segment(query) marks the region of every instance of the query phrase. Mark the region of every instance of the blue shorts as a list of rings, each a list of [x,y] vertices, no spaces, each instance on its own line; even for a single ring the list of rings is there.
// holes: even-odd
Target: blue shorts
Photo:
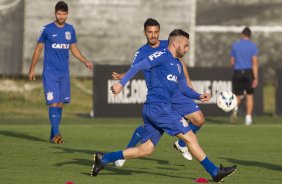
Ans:
[[[44,94],[46,102],[47,105],[55,103],[63,102],[64,103],[69,103],[70,101],[70,77],[68,73],[58,74],[59,73],[45,72],[47,71],[43,72],[43,80]]]
[[[198,105],[194,102],[194,100],[187,97],[185,97],[185,100],[181,101],[184,103],[172,103],[172,108],[176,110],[182,117],[184,117],[189,114],[199,111],[200,111],[200,109]]]
[[[174,136],[180,133],[185,134],[191,130],[186,121],[177,111],[172,108],[171,104],[159,103],[146,103],[148,104],[144,104],[143,111],[144,130],[143,135],[141,141],[141,143],[145,143],[147,140],[151,139],[151,140],[155,146],[165,131],[168,135]]]

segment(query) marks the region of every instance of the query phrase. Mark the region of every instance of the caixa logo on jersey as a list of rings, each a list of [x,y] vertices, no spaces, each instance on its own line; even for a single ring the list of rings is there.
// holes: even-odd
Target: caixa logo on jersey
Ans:
[[[52,48],[57,49],[69,49],[69,44],[58,44],[54,43],[53,45],[52,43]]]
[[[166,53],[161,51],[156,51],[156,52],[149,56],[149,58],[151,61],[156,58],[157,58],[163,54]]]
[[[174,81],[173,82],[177,83],[177,76],[170,74],[166,76],[168,77],[166,78],[170,81]]]

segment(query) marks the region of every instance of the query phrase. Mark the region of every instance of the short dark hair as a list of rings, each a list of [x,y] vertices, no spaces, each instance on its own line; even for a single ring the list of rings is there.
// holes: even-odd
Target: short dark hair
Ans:
[[[152,18],[148,18],[145,22],[144,25],[144,29],[145,31],[147,27],[150,26],[158,26],[160,29],[160,25],[158,21]]]
[[[64,12],[68,12],[68,7],[67,3],[64,2],[64,1],[60,1],[56,3],[58,4],[55,5],[55,12],[59,11],[60,10]]]
[[[169,42],[173,37],[179,36],[183,36],[187,38],[188,40],[189,38],[189,33],[186,32],[180,29],[177,29],[173,30],[169,35],[169,39],[168,37]]]
[[[249,27],[245,27],[242,32],[242,34],[246,36],[251,37],[251,31]]]

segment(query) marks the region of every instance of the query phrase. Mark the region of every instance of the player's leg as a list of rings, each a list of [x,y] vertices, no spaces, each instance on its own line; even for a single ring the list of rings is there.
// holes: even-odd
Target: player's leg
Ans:
[[[190,121],[189,124],[190,127],[193,132],[196,133],[201,127],[204,123],[205,120],[202,112],[199,108],[198,106],[192,99],[188,98],[187,98],[185,102],[186,103],[176,104],[172,104],[172,107],[181,115]],[[174,148],[175,148],[179,151],[180,151],[183,157],[188,160],[192,160],[192,155],[190,154],[185,142],[181,139],[180,139],[174,143]]]
[[[132,136],[126,148],[128,148],[135,147],[140,141],[143,134],[144,129],[145,128],[141,125],[137,127],[132,135]],[[124,164],[126,160],[125,159],[121,159],[119,160],[118,160],[114,162],[115,166],[120,167],[122,167]]]
[[[244,86],[242,77],[242,73],[239,71],[234,71],[233,77],[232,80],[232,90],[235,95],[236,95],[237,101],[237,106],[232,112],[230,118],[230,122],[235,122],[237,119],[238,108],[241,101],[242,97],[244,93]]]
[[[91,176],[97,176],[98,172],[104,168],[108,163],[117,161],[118,160],[123,160],[127,159],[136,158],[146,157],[150,155],[153,151],[155,146],[160,139],[163,133],[163,130],[159,129],[150,123],[147,118],[143,116],[144,124],[144,132],[141,140],[141,144],[138,147],[128,148],[122,151],[107,153],[108,154],[96,153],[94,155],[94,163],[92,167]]]
[[[188,132],[184,134],[181,133],[176,136],[182,139],[183,139],[189,148],[190,151],[193,155],[200,163],[205,169],[212,177],[214,181],[219,182],[223,180],[224,178],[225,177],[233,173],[236,169],[236,165],[234,165],[230,167],[224,167],[220,165],[220,167],[218,167],[211,161],[209,159],[206,155],[202,148],[200,146],[197,139],[196,135],[191,131]]]
[[[141,125],[137,127],[132,135],[132,136],[126,148],[134,147],[140,142],[144,129],[142,125]]]
[[[140,137],[139,141],[142,143],[148,142],[146,141],[150,139],[156,145],[163,133],[163,131],[159,129],[158,128],[153,126],[147,118],[145,114],[143,112],[143,116],[144,126],[142,126],[142,137]],[[127,159],[121,159],[114,162],[116,167],[122,167],[124,164],[126,160]],[[126,148],[130,148],[132,147],[128,147]]]
[[[43,75],[43,84],[46,103],[48,106],[49,115],[49,119],[51,126],[50,141],[54,142],[55,143],[60,143],[60,141],[55,140],[57,136],[59,136],[60,135],[59,130],[57,125],[60,118],[59,115],[60,104],[59,101],[59,84],[57,80],[58,76],[55,76],[57,75],[51,73],[45,72]]]
[[[252,117],[254,102],[254,98],[253,93],[254,95],[254,90],[252,86],[253,76],[253,75],[252,71],[247,71],[246,76],[246,84],[245,89],[247,94],[246,97],[246,111],[245,124],[247,125],[251,125],[253,121],[252,122]]]

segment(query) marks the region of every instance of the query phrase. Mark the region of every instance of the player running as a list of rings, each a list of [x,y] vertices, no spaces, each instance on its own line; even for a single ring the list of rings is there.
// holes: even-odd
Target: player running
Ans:
[[[154,149],[164,132],[172,136],[176,136],[184,141],[193,155],[201,164],[212,177],[215,182],[219,182],[235,171],[236,165],[230,167],[216,166],[210,161],[198,143],[196,136],[181,115],[172,107],[171,100],[175,89],[179,87],[181,91],[185,96],[205,102],[210,99],[210,94],[199,94],[187,86],[187,82],[183,73],[183,67],[177,58],[182,58],[188,50],[189,34],[179,29],[170,32],[168,50],[158,51],[149,56],[137,64],[131,67],[121,81],[113,85],[111,89],[114,95],[118,95],[122,90],[124,85],[141,70],[150,69],[151,71],[151,86],[148,90],[147,99],[144,105],[143,112],[144,130],[140,145],[138,147],[128,148],[122,151],[113,152],[105,154],[101,153],[94,154],[94,166],[93,164],[91,175],[95,176],[109,163],[121,159],[127,159],[145,157],[151,155]]]
[[[55,13],[56,21],[49,24],[43,27],[40,35],[32,58],[32,62],[28,74],[29,80],[35,80],[35,74],[34,70],[36,65],[38,61],[43,48],[44,46],[44,61],[42,78],[46,103],[49,107],[49,118],[51,126],[50,141],[53,143],[59,144],[63,143],[63,141],[59,129],[62,113],[63,103],[69,103],[71,98],[70,93],[69,59],[69,50],[71,50],[73,56],[80,60],[89,70],[92,70],[93,66],[81,53],[76,44],[76,37],[75,30],[72,25],[65,23],[68,15],[68,6],[64,1],[59,1],[55,7]]]
[[[135,54],[135,56],[132,62],[132,66],[138,63],[153,53],[157,51],[161,51],[167,48],[168,44],[168,40],[159,40],[160,26],[157,20],[150,18],[145,21],[144,26],[144,33],[147,39],[147,44],[143,45]],[[189,125],[193,132],[196,133],[201,127],[204,123],[204,118],[203,114],[194,100],[185,96],[183,96],[178,87],[172,98],[172,105],[174,109],[175,109],[186,119],[190,120]],[[140,142],[144,129],[143,125],[136,128],[126,148],[134,147]],[[174,147],[179,150],[184,158],[188,160],[192,160],[192,156],[189,152],[185,142],[180,139],[174,143]],[[182,63],[185,76],[187,83],[190,88],[193,88],[184,61],[181,59],[179,59]],[[150,87],[150,69],[148,69],[143,71],[145,80],[148,90]],[[113,71],[112,77],[116,80],[122,79],[125,74],[119,74]],[[119,160],[114,163],[118,167],[122,167],[126,160]]]

